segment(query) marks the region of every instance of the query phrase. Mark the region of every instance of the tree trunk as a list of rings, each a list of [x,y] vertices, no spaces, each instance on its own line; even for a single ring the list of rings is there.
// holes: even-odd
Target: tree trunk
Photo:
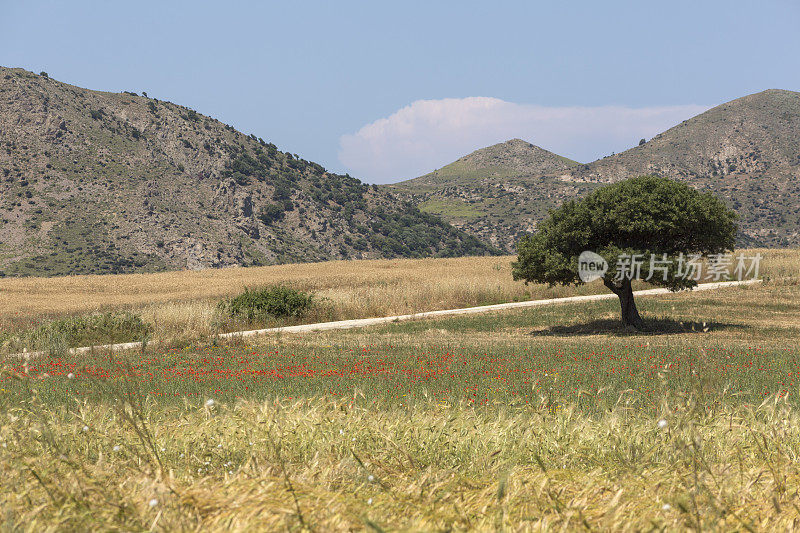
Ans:
[[[638,312],[635,302],[630,279],[623,279],[618,285],[613,282],[604,280],[604,284],[618,296],[621,308],[621,316],[624,326],[638,330],[643,330],[643,321]]]

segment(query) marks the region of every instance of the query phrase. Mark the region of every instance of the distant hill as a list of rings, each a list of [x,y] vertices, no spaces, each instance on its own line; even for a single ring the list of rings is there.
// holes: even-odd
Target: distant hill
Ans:
[[[520,236],[534,229],[537,221],[544,217],[549,209],[558,206],[564,199],[586,194],[595,184],[564,182],[561,177],[569,173],[580,164],[520,139],[513,139],[471,153],[440,169],[420,177],[383,187],[414,200],[423,211],[439,215],[457,226],[507,251],[511,251]]]
[[[136,94],[99,92],[78,88],[21,69],[0,69],[0,275],[44,275],[147,271],[170,269],[217,267],[352,258],[443,256],[493,253],[492,248],[383,190],[363,184],[355,178],[327,172],[324,168],[188,108]]]
[[[579,164],[579,163],[553,153],[520,139],[513,139],[508,141],[477,150],[442,168],[420,177],[398,184],[398,187],[417,188],[433,187],[457,183],[466,184],[481,179],[499,179],[523,176],[536,176],[562,172]]]
[[[800,93],[782,90],[768,90],[725,103],[686,121],[629,150],[588,164],[571,166],[562,172],[554,169],[542,172],[540,176],[514,171],[515,162],[494,162],[495,174],[470,184],[459,177],[437,182],[435,187],[416,191],[407,186],[425,177],[393,185],[392,189],[404,192],[424,209],[429,205],[437,206],[464,205],[476,207],[466,216],[455,216],[446,209],[432,209],[466,230],[494,242],[510,251],[522,228],[528,232],[545,215],[547,207],[559,204],[565,199],[585,194],[600,185],[643,174],[659,174],[682,180],[701,190],[710,190],[740,214],[740,243],[745,245],[800,246]]]

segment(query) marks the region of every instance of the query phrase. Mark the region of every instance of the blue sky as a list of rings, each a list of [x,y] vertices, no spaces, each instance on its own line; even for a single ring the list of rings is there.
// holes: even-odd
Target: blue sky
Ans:
[[[425,173],[475,148],[517,136],[584,162],[624,148],[710,106],[767,88],[800,89],[800,3],[792,0],[763,1],[573,2],[368,1],[218,2],[79,2],[0,1],[0,65],[47,71],[53,78],[87,88],[114,91],[147,91],[149,95],[189,106],[336,171],[346,171],[366,181],[385,182]]]

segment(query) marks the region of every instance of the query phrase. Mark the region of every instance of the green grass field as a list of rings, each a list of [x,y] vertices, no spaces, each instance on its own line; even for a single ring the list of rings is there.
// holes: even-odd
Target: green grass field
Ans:
[[[431,199],[419,204],[420,210],[424,212],[452,218],[471,219],[481,216],[483,213],[471,205],[463,201],[454,199]]]
[[[204,342],[128,354],[68,356],[4,362],[0,395],[0,465],[4,489],[0,501],[0,521],[7,530],[342,530],[408,531],[477,530],[797,530],[800,519],[798,504],[800,419],[797,415],[800,361],[800,287],[792,278],[755,287],[641,298],[639,304],[651,331],[633,336],[618,326],[615,301],[554,306],[532,310],[394,324],[368,329],[267,338],[226,344]]]

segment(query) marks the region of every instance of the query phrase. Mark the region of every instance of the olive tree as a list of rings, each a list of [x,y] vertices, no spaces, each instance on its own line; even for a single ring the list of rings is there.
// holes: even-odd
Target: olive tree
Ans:
[[[640,278],[675,291],[696,286],[697,280],[685,275],[686,256],[720,254],[733,249],[736,236],[736,214],[710,193],[702,193],[687,185],[664,177],[641,176],[598,188],[582,199],[568,201],[550,213],[533,235],[523,237],[518,244],[518,259],[513,264],[513,279],[547,284],[578,285],[585,281],[579,276],[578,261],[583,252],[593,252],[605,260],[607,266],[618,266],[599,273],[606,287],[616,294],[620,300],[622,322],[626,325],[641,330],[643,323],[635,305],[631,283],[634,276],[620,275],[620,266],[626,266],[620,258],[644,258],[635,268]]]

